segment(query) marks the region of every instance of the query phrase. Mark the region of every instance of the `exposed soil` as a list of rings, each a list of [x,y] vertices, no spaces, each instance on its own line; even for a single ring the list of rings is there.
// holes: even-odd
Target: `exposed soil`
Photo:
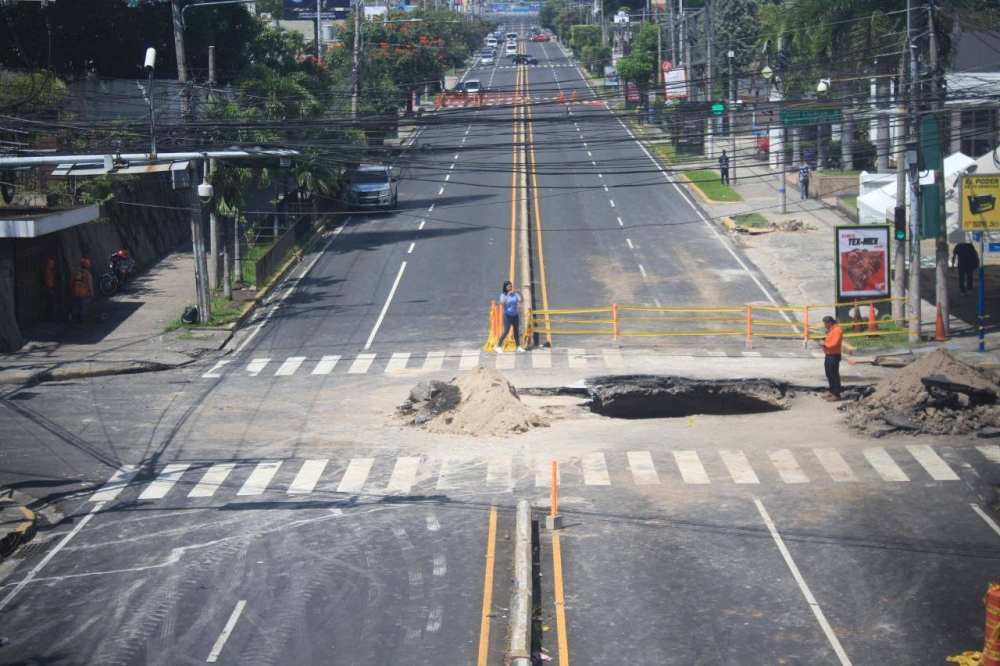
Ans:
[[[976,432],[985,435],[1000,427],[1000,387],[995,378],[961,361],[944,349],[939,349],[918,359],[879,383],[873,392],[846,408],[849,423],[876,436],[898,431],[935,434],[965,434]]]
[[[524,432],[536,427],[548,426],[548,421],[522,403],[513,385],[494,369],[478,366],[446,382],[423,382],[412,390],[409,399],[398,409],[409,424],[423,427],[433,432],[477,436],[507,436]]]

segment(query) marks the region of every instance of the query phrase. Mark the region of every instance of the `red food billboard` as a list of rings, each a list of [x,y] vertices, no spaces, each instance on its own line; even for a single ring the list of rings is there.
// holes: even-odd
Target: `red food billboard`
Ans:
[[[871,299],[888,298],[890,294],[890,229],[888,225],[860,225],[836,227],[837,302],[848,302],[857,299]]]

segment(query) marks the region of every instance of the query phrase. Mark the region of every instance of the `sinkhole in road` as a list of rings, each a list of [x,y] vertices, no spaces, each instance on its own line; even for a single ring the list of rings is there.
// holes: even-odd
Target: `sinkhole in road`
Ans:
[[[680,417],[695,415],[736,415],[775,412],[786,408],[789,387],[787,383],[766,379],[737,379],[699,380],[673,376],[629,375],[593,378],[587,382],[587,392],[590,397],[589,407],[592,412],[612,418],[637,419]]]

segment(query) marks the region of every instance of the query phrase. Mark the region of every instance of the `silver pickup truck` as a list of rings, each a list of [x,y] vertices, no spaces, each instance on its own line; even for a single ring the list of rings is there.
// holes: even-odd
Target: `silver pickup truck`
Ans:
[[[380,165],[361,165],[353,174],[348,194],[348,203],[351,207],[366,208],[382,208],[391,209],[397,206],[397,179],[388,166]]]

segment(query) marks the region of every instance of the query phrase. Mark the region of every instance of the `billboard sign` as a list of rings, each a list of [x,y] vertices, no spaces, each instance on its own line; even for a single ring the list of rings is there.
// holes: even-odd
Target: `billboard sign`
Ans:
[[[836,265],[836,273],[837,279],[836,290],[838,302],[848,302],[857,299],[877,299],[890,297],[889,262],[890,235],[891,231],[889,225],[865,225],[835,227]]]
[[[639,89],[637,85],[630,83],[626,85],[626,101],[630,103],[638,103],[641,101],[641,97]]]
[[[283,20],[315,21],[317,5],[316,0],[284,0]],[[321,20],[333,21],[346,19],[352,13],[349,0],[321,0],[321,7],[322,11]]]
[[[962,229],[966,231],[1000,230],[1000,173],[991,175],[967,175],[962,177],[961,184],[961,219]]]
[[[674,68],[664,72],[664,79],[665,97],[667,100],[674,99],[684,99],[688,97],[686,77],[686,71],[684,67]]]

